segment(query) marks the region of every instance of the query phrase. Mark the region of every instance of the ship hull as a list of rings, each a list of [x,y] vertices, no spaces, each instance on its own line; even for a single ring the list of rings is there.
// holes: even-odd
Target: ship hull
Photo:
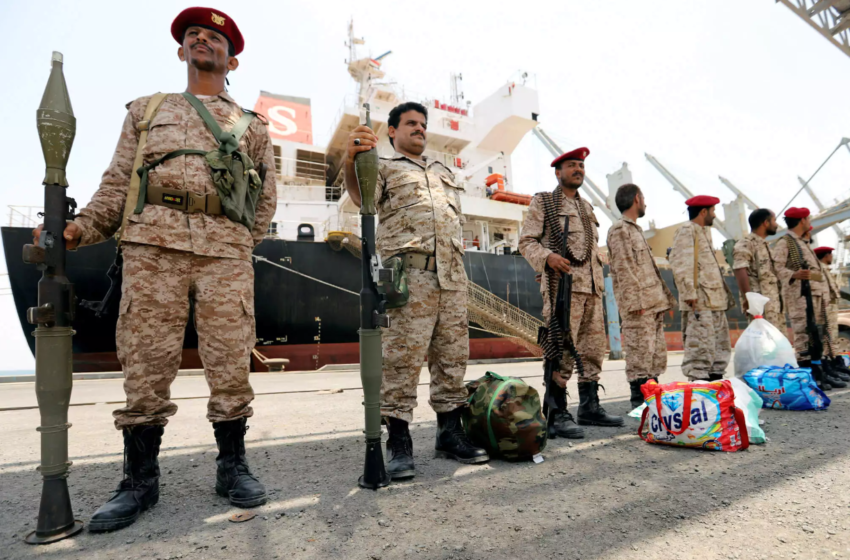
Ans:
[[[288,370],[311,370],[330,364],[358,363],[359,357],[357,335],[359,320],[360,261],[345,250],[335,252],[328,243],[267,239],[256,248],[255,253],[271,262],[255,262],[255,287],[257,348],[266,358],[286,358],[290,360]],[[464,258],[467,273],[471,281],[534,316],[542,319],[542,300],[533,270],[520,255],[495,255],[469,251]],[[75,372],[113,371],[121,369],[115,353],[116,303],[108,316],[98,319],[90,311],[78,307],[73,326],[76,332],[73,343]],[[37,305],[37,284],[41,274],[35,266],[25,265],[21,258],[21,246],[31,242],[31,229],[3,227],[2,238],[12,292],[19,321],[30,347],[34,352],[33,326],[26,322],[26,310]],[[79,300],[101,300],[109,285],[105,272],[115,258],[115,243],[111,241],[68,253],[67,274]],[[532,356],[521,344],[482,331],[473,324],[470,329],[470,359],[499,359]],[[185,332],[182,368],[202,368],[197,351],[197,334],[190,320]],[[681,317],[674,309],[665,315],[665,332],[669,350],[681,350]],[[728,312],[733,343],[746,324],[738,309]],[[663,270],[662,275],[675,293],[670,270]],[[256,370],[265,370],[255,356],[252,366]],[[296,271],[301,275],[273,266],[272,262]],[[730,277],[726,281],[737,294],[737,287]]]

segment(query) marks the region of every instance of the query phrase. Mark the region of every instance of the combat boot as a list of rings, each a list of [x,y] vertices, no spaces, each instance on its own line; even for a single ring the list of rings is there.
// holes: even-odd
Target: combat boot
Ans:
[[[624,419],[620,416],[609,415],[600,404],[598,394],[599,383],[595,381],[578,382],[579,394],[579,406],[577,416],[579,425],[593,425],[609,427],[618,427],[624,425]]]
[[[111,498],[95,512],[89,523],[89,530],[93,532],[111,531],[126,527],[134,523],[142,512],[157,504],[159,497],[159,474],[158,455],[164,430],[163,426],[143,425],[123,428],[124,448],[124,478],[120,483]]]
[[[633,410],[634,409],[642,405],[645,401],[641,388],[643,384],[650,380],[645,378],[640,378],[629,382],[630,386],[630,404]]]
[[[565,407],[562,409],[553,409],[547,416],[547,421],[548,439],[555,439],[559,437],[571,439],[580,439],[584,438],[584,430],[576,424],[572,416]]]
[[[387,472],[393,480],[411,478],[415,476],[413,453],[412,452],[412,439],[409,432],[409,426],[408,422],[392,417],[386,417],[387,426],[389,435],[386,445],[388,462],[387,465]]]
[[[822,366],[824,373],[824,380],[830,385],[834,388],[846,388],[848,384],[837,377],[830,361],[829,358],[824,358],[822,361]]]
[[[818,387],[824,391],[828,391],[832,389],[832,386],[826,382],[820,365],[814,364],[809,360],[802,360],[798,362],[798,367],[806,369],[810,369],[812,377]]]
[[[217,465],[216,482],[215,488],[218,495],[228,498],[231,505],[243,508],[249,508],[261,505],[267,501],[266,489],[251,472],[247,463],[244,436],[247,431],[247,419],[243,417],[235,420],[213,423],[214,432],[219,451],[216,461]]]
[[[834,375],[838,378],[843,381],[850,382],[850,369],[844,364],[844,360],[839,356],[835,356],[837,357],[832,358],[831,363]]]
[[[489,455],[485,449],[477,447],[470,441],[463,428],[461,422],[462,408],[458,408],[450,412],[437,413],[437,423],[438,427],[436,436],[435,457],[440,458],[450,458],[466,464],[481,463],[489,461]]]

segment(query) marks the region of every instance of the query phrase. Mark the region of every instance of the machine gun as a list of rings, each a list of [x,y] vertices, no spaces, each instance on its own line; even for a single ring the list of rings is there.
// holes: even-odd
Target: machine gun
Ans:
[[[570,322],[571,312],[572,274],[562,274],[558,286],[556,299],[552,317],[556,318],[555,322],[562,330],[557,339],[562,340],[557,357],[546,357],[544,364],[544,383],[545,387],[544,404],[545,408],[544,413],[548,417],[550,410],[566,410],[566,392],[556,385],[554,381],[555,372],[559,371],[562,365],[562,349],[566,349],[573,359],[575,368],[579,375],[583,374],[584,368],[582,359],[575,347],[572,336]],[[569,226],[569,216],[565,216],[564,220],[563,239],[561,255],[567,255],[567,246]],[[552,328],[552,321],[547,328]]]

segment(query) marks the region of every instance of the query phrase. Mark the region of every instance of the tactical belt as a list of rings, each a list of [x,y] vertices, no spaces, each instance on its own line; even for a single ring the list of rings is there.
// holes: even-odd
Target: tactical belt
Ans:
[[[418,253],[406,253],[402,255],[405,264],[405,268],[413,268],[426,271],[437,272],[437,264],[436,257]]]
[[[223,215],[220,196],[213,194],[200,194],[188,191],[151,186],[147,186],[146,200],[147,204],[161,206],[190,213],[204,213],[210,215]]]

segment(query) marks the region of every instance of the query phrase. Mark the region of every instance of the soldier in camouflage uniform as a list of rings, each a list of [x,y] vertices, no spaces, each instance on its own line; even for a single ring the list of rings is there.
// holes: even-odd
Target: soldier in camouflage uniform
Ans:
[[[679,293],[679,305],[685,323],[683,373],[689,380],[719,380],[723,377],[731,355],[731,345],[726,310],[735,305],[734,298],[726,285],[713,247],[709,228],[715,219],[714,208],[720,201],[715,197],[702,195],[686,200],[690,221],[677,229],[669,259]],[[699,250],[695,257],[695,249]]]
[[[404,103],[391,110],[388,121],[388,135],[395,152],[391,158],[382,158],[375,197],[379,221],[376,236],[377,252],[385,259],[398,255],[404,257],[410,300],[403,307],[387,310],[392,324],[383,333],[382,415],[388,427],[387,451],[390,459],[386,468],[393,479],[411,478],[415,474],[409,426],[417,403],[417,386],[423,361],[427,357],[431,379],[430,404],[437,414],[436,455],[468,463],[486,462],[489,458],[486,451],[473,445],[462,429],[461,416],[467,401],[467,391],[463,383],[469,352],[466,274],[463,261],[461,194],[463,190],[447,167],[422,155],[427,143],[427,109],[418,103]],[[378,139],[368,127],[362,125],[350,133],[344,183],[355,204],[360,204],[360,194],[353,163],[354,154],[377,147]]]
[[[826,314],[827,318],[830,343],[830,363],[835,377],[842,381],[850,381],[850,369],[845,364],[842,357],[836,355],[840,350],[838,346],[840,341],[838,319],[840,292],[837,281],[830,270],[833,260],[833,247],[817,247],[814,251],[820,263],[822,273],[827,282],[829,295]]]
[[[190,198],[207,206],[219,197],[205,158],[187,154],[167,161],[150,171],[147,202],[140,214],[131,214],[122,238],[123,282],[116,336],[117,353],[124,370],[126,405],[114,412],[115,427],[123,431],[125,449],[124,478],[112,498],[93,515],[89,526],[92,531],[114,530],[132,524],[142,511],[154,505],[159,497],[158,454],[164,427],[178,407],[170,398],[170,388],[181,362],[184,332],[192,301],[200,354],[210,391],[207,417],[212,424],[218,445],[216,491],[238,507],[252,507],[266,502],[265,487],[251,474],[245,459],[244,436],[254,394],[249,381],[250,355],[255,343],[253,249],[262,240],[276,206],[275,172],[266,174],[252,229],[230,220],[223,213],[188,212],[161,204],[150,196],[164,189],[193,193]],[[181,148],[218,150],[219,144],[197,112],[181,94],[168,94],[150,123],[143,120],[150,96],[131,102],[113,159],[91,201],[67,227],[64,234],[70,248],[98,243],[111,238],[120,227],[142,129],[150,131],[142,153],[145,164]],[[245,44],[237,27],[226,14],[207,8],[191,8],[179,14],[172,26],[172,34],[180,46],[177,56],[188,64],[188,92],[197,96],[223,130],[229,130],[244,112],[224,90],[226,73],[238,67],[236,56]],[[254,161],[274,170],[273,148],[265,124],[255,117],[242,137],[238,148]]]
[[[788,233],[777,241],[774,247],[774,257],[778,276],[784,291],[784,297],[794,336],[794,344],[800,367],[811,368],[813,375],[818,383],[824,390],[848,386],[840,378],[836,377],[827,359],[815,360],[808,354],[810,338],[807,328],[807,301],[802,292],[801,280],[808,280],[811,291],[812,309],[819,330],[823,329],[822,343],[824,357],[828,356],[831,348],[828,331],[825,327],[827,323],[827,307],[829,296],[829,285],[821,273],[821,266],[809,243],[803,237],[811,230],[810,211],[806,208],[790,207],[784,213]]]
[[[634,183],[620,186],[614,199],[623,217],[609,229],[607,239],[610,271],[616,300],[620,313],[622,338],[626,362],[626,376],[630,386],[630,404],[634,409],[645,402],[640,387],[650,379],[658,381],[658,377],[666,371],[667,359],[667,347],[664,332],[664,314],[676,304],[675,299],[663,279],[637,220],[645,215],[646,203],[642,191]]]
[[[580,148],[557,157],[552,163],[558,184],[554,193],[538,193],[532,200],[520,234],[519,250],[535,271],[542,274],[541,288],[544,320],[548,325],[552,314],[549,286],[550,275],[572,274],[572,286],[570,327],[575,347],[585,366],[578,380],[579,396],[578,425],[622,426],[623,417],[608,415],[599,403],[598,391],[601,368],[607,345],[602,304],[603,284],[602,263],[598,254],[598,223],[590,203],[579,195],[579,189],[584,181],[584,161],[590,150]],[[556,373],[554,380],[560,388],[555,398],[559,406],[549,413],[549,436],[554,437],[581,438],[584,434],[567,409],[566,385],[572,374],[573,358],[564,351],[560,371]],[[560,247],[552,247],[551,234],[545,226],[544,197],[549,197],[553,202],[560,199],[560,207],[552,208],[562,229],[565,216],[569,216],[568,255],[559,255]]]
[[[746,315],[748,307],[747,292],[755,292],[769,298],[762,316],[783,334],[787,336],[784,306],[782,300],[780,287],[772,252],[765,238],[776,233],[778,228],[775,215],[771,210],[765,208],[754,210],[749,217],[751,233],[735,243],[733,267],[739,290],[742,310]],[[748,318],[752,320],[751,314]]]

